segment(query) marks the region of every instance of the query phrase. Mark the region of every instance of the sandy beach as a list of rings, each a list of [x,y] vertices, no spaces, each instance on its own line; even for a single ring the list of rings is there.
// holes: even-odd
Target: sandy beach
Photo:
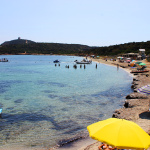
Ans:
[[[114,110],[114,114],[112,114],[112,116],[117,118],[126,119],[132,121],[136,123],[150,135],[150,114],[149,110],[150,96],[147,96],[144,94],[137,93],[137,89],[148,84],[150,84],[150,72],[146,72],[148,73],[135,74],[131,74],[133,75],[133,81],[131,84],[131,88],[135,89],[133,93],[126,93],[128,94],[126,98],[125,104],[128,104],[128,107],[122,106],[122,108],[117,110]],[[89,138],[81,140],[72,143],[63,147],[58,148],[58,150],[98,150],[98,147],[101,143],[98,141],[93,140]],[[119,69],[121,68],[130,73],[132,70],[132,69],[129,65],[128,67],[128,63],[122,63],[117,60],[118,61],[112,61],[109,59],[107,59],[107,61],[104,59],[92,59],[92,61],[94,61],[98,63],[101,63],[114,66],[117,67],[117,65],[119,65]],[[146,63],[147,67],[147,70],[150,70],[150,62],[147,62],[147,60],[143,60],[142,62]],[[148,149],[149,150],[150,150],[150,148]]]

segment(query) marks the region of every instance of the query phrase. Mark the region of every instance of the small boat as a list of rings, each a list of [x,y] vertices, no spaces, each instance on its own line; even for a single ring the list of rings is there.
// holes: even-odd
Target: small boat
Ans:
[[[80,64],[91,64],[91,62],[80,62],[78,61],[75,63]]]
[[[93,62],[90,60],[84,59],[81,61],[76,61],[77,64],[91,64]]]
[[[6,58],[2,58],[1,60],[0,58],[0,62],[8,62],[8,59]]]
[[[149,72],[149,70],[134,70],[129,73],[142,73]]]
[[[54,63],[59,63],[61,61],[56,60],[54,61],[52,62]]]

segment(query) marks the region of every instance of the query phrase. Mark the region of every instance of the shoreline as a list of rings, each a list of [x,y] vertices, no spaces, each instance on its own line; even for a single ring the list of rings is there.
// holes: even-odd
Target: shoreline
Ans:
[[[145,119],[137,119],[139,118],[138,115],[146,111],[147,112],[148,107],[146,106],[146,108],[142,105],[148,105],[147,104],[147,99],[145,100],[144,98],[145,103],[143,104],[143,99],[136,98],[138,99],[127,99],[126,101],[129,105],[129,107],[125,109],[123,105],[122,108],[115,110],[114,114],[112,114],[112,116],[115,115],[115,117],[120,118],[131,120],[137,123],[144,128],[144,130],[150,134],[150,125],[150,113],[148,114],[146,114],[149,118]],[[91,137],[88,137],[84,138],[78,139],[65,145],[61,147],[56,148],[48,148],[30,147],[20,147],[16,145],[9,145],[9,147],[6,147],[8,146],[1,148],[0,146],[0,150],[26,150],[24,149],[33,150],[96,150],[100,144],[101,143],[97,141],[90,138]],[[127,63],[119,63],[119,69],[122,69],[128,72],[133,78],[133,80],[134,84],[132,83],[130,84],[134,86],[133,90],[134,89],[136,92],[136,89],[144,85],[149,83],[150,85],[150,79],[146,78],[146,79],[143,83],[143,80],[145,79],[141,78],[146,76],[144,74],[136,75],[130,73],[131,69],[128,65]],[[115,62],[108,60],[106,61],[102,59],[92,59],[92,61],[115,67],[117,68],[117,66],[118,62],[116,60]],[[135,109],[139,109],[138,110],[136,113]],[[132,93],[126,93],[129,94],[131,96]],[[150,66],[149,64],[149,69],[147,70],[150,70]],[[135,79],[137,80],[134,81],[134,78]],[[149,96],[148,101],[150,98]],[[148,122],[148,123],[145,122],[149,121]],[[149,72],[148,74],[150,75]],[[135,91],[134,93],[136,93]],[[130,104],[129,102],[130,100]],[[136,85],[137,84],[139,85]],[[144,117],[144,114],[143,115]]]
[[[64,146],[52,149],[49,150],[95,150],[101,143],[101,142],[94,140],[89,137],[84,138],[86,139],[80,139],[76,141],[70,142],[72,143],[67,144]],[[117,67],[118,62],[116,65],[113,61],[108,61],[108,60],[106,61],[102,59],[96,59],[92,58],[92,60],[90,57],[91,60],[100,64],[101,63],[105,65],[108,65],[113,67]],[[133,77],[135,76],[129,72],[132,71],[129,68],[119,67],[119,69],[122,69],[128,73]],[[82,145],[81,143],[82,141]],[[88,142],[88,146],[87,144]],[[70,146],[71,144],[71,148]]]
[[[104,59],[92,59],[92,61],[99,63],[100,63],[111,66],[117,67],[117,63],[119,65],[119,69],[121,68],[127,72],[133,77],[133,81],[131,84],[131,88],[135,89],[133,93],[126,93],[129,94],[126,96],[131,97],[132,94],[133,94],[137,95],[135,97],[137,98],[131,98],[129,99],[126,97],[125,103],[128,103],[130,106],[126,108],[127,107],[122,106],[122,108],[115,110],[114,109],[114,114],[112,114],[113,117],[125,119],[132,121],[136,123],[140,126],[150,135],[150,117],[149,106],[150,96],[140,97],[142,94],[136,92],[136,88],[137,89],[149,83],[150,85],[150,79],[149,79],[145,77],[145,74],[137,74],[139,75],[132,74],[130,73],[131,71],[131,67],[128,66],[128,63],[121,63],[117,61],[113,61],[115,62],[109,60],[105,61]],[[84,138],[86,139],[82,141],[82,144],[80,144],[80,140],[78,141],[72,142],[72,146],[70,148],[70,145],[64,147],[60,147],[55,150],[96,150],[101,143],[101,142],[91,139],[91,140],[88,146],[87,145],[88,141],[90,137],[87,138]],[[150,70],[150,63],[148,62],[146,62],[148,70]],[[146,78],[146,81],[147,82],[143,82],[143,77]],[[140,114],[142,116],[143,114],[143,117],[140,118]],[[149,71],[147,74],[150,75]],[[150,150],[150,148],[147,149]],[[143,102],[144,99],[144,104]],[[137,83],[136,81],[137,79]],[[137,109],[139,110],[136,110]]]

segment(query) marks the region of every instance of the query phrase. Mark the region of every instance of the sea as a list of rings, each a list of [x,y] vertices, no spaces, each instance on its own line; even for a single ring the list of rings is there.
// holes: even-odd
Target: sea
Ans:
[[[83,57],[74,56],[40,55],[1,55],[0,59],[7,58],[9,62],[0,62],[0,106],[3,110],[0,120],[0,147],[8,145],[19,145],[27,147],[37,147],[50,148],[63,145],[64,144],[71,141],[88,136],[87,126],[95,122],[112,117],[113,112],[117,109],[123,107],[126,95],[132,92],[131,85],[133,77],[127,72],[120,68],[118,70],[116,66],[111,66],[94,62],[91,64],[73,66],[76,65],[75,60],[81,61]],[[61,62],[54,65],[53,61],[57,59]]]

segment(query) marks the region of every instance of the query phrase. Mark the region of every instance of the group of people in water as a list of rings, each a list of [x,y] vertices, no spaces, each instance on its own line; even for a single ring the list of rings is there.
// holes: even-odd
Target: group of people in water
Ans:
[[[73,65],[73,68],[77,69],[77,65],[75,65],[77,64]],[[69,68],[69,65],[66,65],[65,68]],[[83,67],[84,67],[85,70],[86,66],[85,63]],[[96,64],[96,70],[97,68],[97,62]],[[55,68],[57,66],[57,64],[55,64]],[[80,65],[80,68],[82,68],[82,65]],[[58,64],[59,67],[61,65],[59,64]]]

